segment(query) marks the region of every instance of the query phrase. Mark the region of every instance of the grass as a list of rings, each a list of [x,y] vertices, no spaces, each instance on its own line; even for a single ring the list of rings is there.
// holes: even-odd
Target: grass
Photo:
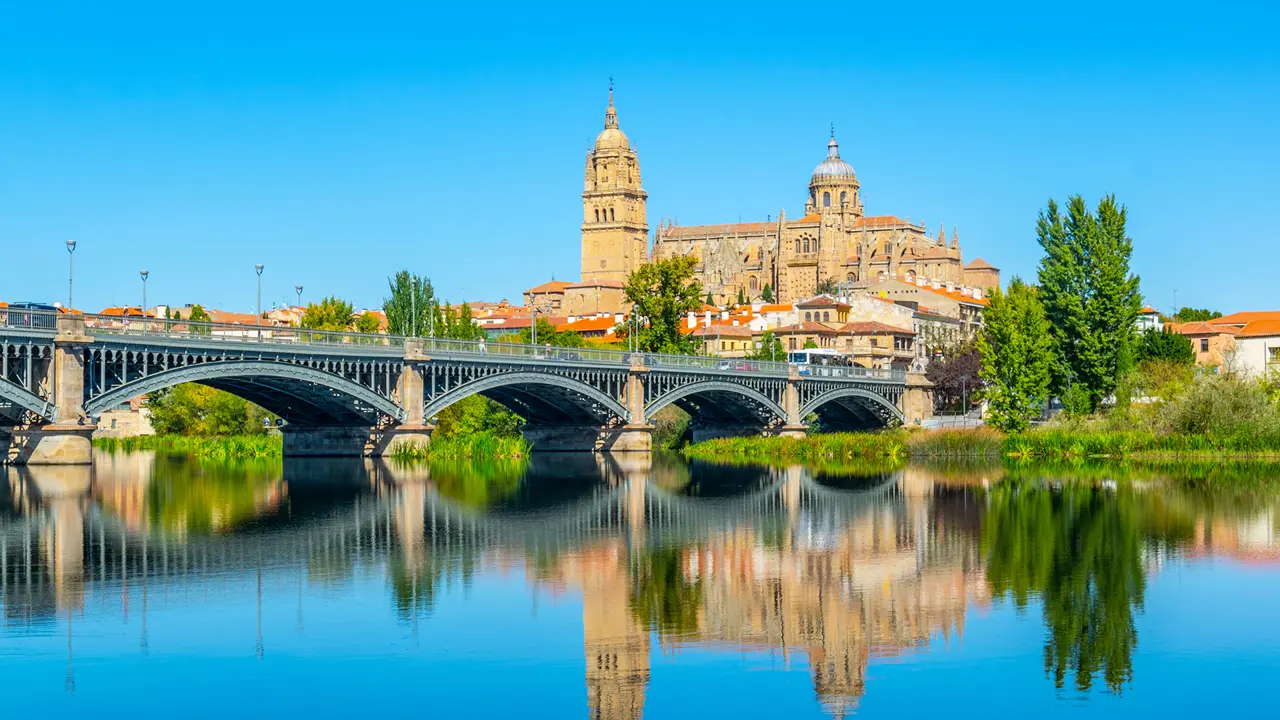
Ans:
[[[955,459],[1004,457],[1034,459],[1108,458],[1273,458],[1280,457],[1280,437],[1266,433],[1196,434],[1173,434],[1161,435],[1140,431],[1081,431],[1051,426],[1016,435],[1006,435],[989,428],[925,431],[893,430],[874,433],[847,433],[819,434],[801,439],[763,436],[714,439],[686,447],[683,452],[687,457],[711,461],[758,459],[763,461],[824,459],[829,460],[919,458]]]
[[[147,435],[116,438],[98,438],[93,440],[93,447],[109,452],[156,451],[185,454],[208,459],[270,458],[282,456],[282,438],[278,435],[257,434],[219,437],[197,437],[174,435]]]
[[[392,459],[400,461],[425,460],[494,459],[506,460],[527,458],[533,446],[520,436],[499,436],[484,431],[470,435],[441,438],[434,438],[428,443],[406,443],[396,448],[391,455]]]

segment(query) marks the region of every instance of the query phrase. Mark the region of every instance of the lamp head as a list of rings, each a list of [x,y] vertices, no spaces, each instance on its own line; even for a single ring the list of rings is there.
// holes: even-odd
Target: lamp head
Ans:
[[[145,282],[147,279],[149,275],[149,271],[147,270],[141,270],[140,273],[141,279]]]
[[[256,264],[255,267],[256,272],[260,277],[263,272],[264,268],[262,264]]]
[[[303,290],[303,286],[300,284],[295,286],[295,290],[297,294],[301,294]]]
[[[67,240],[65,244],[69,253],[73,252],[77,245],[77,241],[73,240]]]

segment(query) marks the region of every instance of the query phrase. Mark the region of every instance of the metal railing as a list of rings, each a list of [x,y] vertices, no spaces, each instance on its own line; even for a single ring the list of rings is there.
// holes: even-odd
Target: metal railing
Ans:
[[[147,318],[133,316],[85,315],[85,331],[95,335],[123,335],[133,337],[153,337],[159,339],[197,339],[203,341],[261,343],[279,345],[342,347],[360,346],[390,348],[404,348],[404,338],[400,336],[341,331],[328,331],[267,324],[260,326],[235,323],[195,322],[177,319]]]
[[[884,380],[899,382],[905,382],[906,371],[895,369],[875,369],[856,366],[814,365],[799,365],[799,374],[803,377]]]
[[[508,343],[440,338],[417,338],[408,342],[420,342],[425,355],[434,356],[464,355],[469,356],[492,356],[505,358],[568,362],[587,362],[599,364],[630,365],[632,353],[616,350]]]
[[[0,311],[0,327],[7,328],[16,328],[34,330],[56,331],[57,319],[61,313],[57,310],[30,309],[18,307],[2,307]]]

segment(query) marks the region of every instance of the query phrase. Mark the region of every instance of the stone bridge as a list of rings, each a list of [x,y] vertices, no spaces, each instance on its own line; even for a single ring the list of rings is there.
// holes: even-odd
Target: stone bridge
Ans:
[[[0,308],[0,441],[13,463],[90,463],[89,440],[101,414],[139,396],[189,381],[224,390],[260,405],[283,419],[286,456],[386,454],[402,443],[428,441],[436,414],[461,399],[480,393],[524,417],[526,437],[540,450],[649,450],[654,414],[673,403],[691,414],[694,438],[768,433],[798,436],[808,431],[804,419],[817,417],[822,431],[873,429],[923,419],[931,405],[927,380],[900,372],[852,367],[799,367],[781,363],[449,340],[315,331],[293,328],[80,315]]]

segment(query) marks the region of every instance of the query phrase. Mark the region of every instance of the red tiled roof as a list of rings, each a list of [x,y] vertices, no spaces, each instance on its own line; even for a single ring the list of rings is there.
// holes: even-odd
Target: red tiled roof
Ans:
[[[588,332],[613,329],[618,323],[613,316],[601,317],[585,318],[570,322],[566,321],[555,326],[558,331]]]
[[[997,270],[999,269],[980,258],[976,258],[965,266],[966,269],[986,269]]]
[[[790,225],[811,224],[815,224],[819,223],[821,219],[821,215],[817,213],[809,214],[788,223]]]
[[[1219,325],[1233,325],[1242,326],[1257,320],[1280,320],[1280,311],[1246,311],[1235,313],[1207,321],[1212,324]]]
[[[910,335],[914,334],[912,330],[873,321],[859,321],[848,323],[839,329],[842,332],[846,332],[857,335],[872,334],[887,334]]]
[[[1159,315],[1159,312],[1149,306],[1145,306],[1141,308],[1141,309],[1139,314],[1148,315]]]
[[[773,330],[774,334],[780,336],[790,334],[838,334],[840,331],[821,323],[805,321],[793,325],[781,326]]]
[[[1207,322],[1198,321],[1185,323],[1166,323],[1165,328],[1172,332],[1185,335],[1236,335],[1241,333],[1240,329],[1234,326],[1226,325],[1217,326]]]
[[[865,228],[869,229],[884,228],[889,228],[899,226],[917,226],[897,216],[864,216],[866,217],[857,218],[852,221],[851,226],[857,228]]]
[[[594,287],[621,288],[625,287],[622,282],[614,280],[595,280],[591,281],[585,281],[578,283],[568,284],[565,289],[572,288],[589,288]]]
[[[777,229],[777,222],[749,222],[729,224],[688,226],[671,226],[665,231],[664,237],[676,238],[693,237],[719,237],[736,234],[747,234],[768,233]]]
[[[943,258],[949,257],[947,250],[941,247],[935,246],[924,253],[921,257],[922,259]]]
[[[240,313],[218,310],[206,310],[209,316],[211,321],[217,323],[235,323],[247,325],[250,324],[256,325],[258,322],[258,316],[251,313]],[[264,321],[264,325],[269,324]]]
[[[1280,335],[1280,319],[1261,319],[1249,322],[1238,334],[1242,337],[1254,337],[1275,336]]]
[[[846,303],[841,302],[832,296],[823,294],[798,303],[796,306],[802,308],[825,307],[843,307],[847,308],[852,307]]]
[[[722,323],[699,327],[693,330],[691,334],[696,337],[751,337],[754,333],[750,328],[740,325],[736,326]]]
[[[575,284],[573,281],[560,281],[552,280],[525,291],[526,293],[533,294],[562,293],[564,289]]]
[[[759,311],[761,314],[771,312],[785,312],[793,310],[793,305],[789,304],[768,304],[766,305],[762,305]]]

